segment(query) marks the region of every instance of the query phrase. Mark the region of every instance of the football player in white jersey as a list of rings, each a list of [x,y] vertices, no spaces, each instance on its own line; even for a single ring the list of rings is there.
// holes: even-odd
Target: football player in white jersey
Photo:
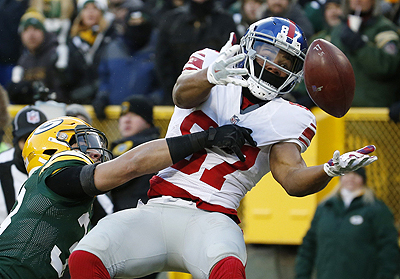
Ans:
[[[70,270],[73,279],[84,278],[136,278],[153,272],[166,271],[181,271],[190,273],[195,278],[228,279],[245,278],[246,252],[242,232],[238,225],[237,209],[242,198],[269,171],[291,196],[304,196],[322,190],[333,176],[338,176],[371,163],[378,158],[367,155],[376,148],[371,146],[341,155],[337,150],[331,161],[323,165],[307,167],[301,155],[308,147],[316,131],[315,117],[308,109],[280,98],[291,90],[301,80],[307,44],[301,29],[289,20],[281,18],[267,18],[252,24],[238,46],[234,44],[234,33],[220,52],[209,49],[200,50],[191,56],[173,90],[173,98],[176,105],[166,137],[189,134],[209,128],[233,123],[252,129],[257,146],[244,145],[241,150],[246,160],[220,148],[207,148],[188,157],[161,171],[151,179],[151,187],[148,194],[150,199],[147,204],[106,217],[80,242],[70,258]],[[80,275],[89,269],[91,274]]]

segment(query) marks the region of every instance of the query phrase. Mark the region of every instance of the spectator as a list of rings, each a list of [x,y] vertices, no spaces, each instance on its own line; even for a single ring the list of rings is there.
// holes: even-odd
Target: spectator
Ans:
[[[183,6],[188,0],[161,0],[163,1],[159,1],[159,4],[155,6],[152,10],[153,17],[155,26],[156,27],[158,28],[159,26],[160,19],[163,18],[164,14],[169,11],[176,8]]]
[[[100,62],[99,71],[100,86],[99,91],[93,104],[96,114],[99,119],[105,118],[104,108],[108,105],[120,105],[129,95],[141,95],[151,100],[157,104],[161,103],[163,96],[162,90],[155,72],[154,60],[155,52],[154,40],[152,40],[153,30],[150,10],[146,10],[143,5],[139,2],[137,6],[131,7],[125,18],[125,29],[124,34],[112,41],[106,48]]]
[[[119,130],[122,138],[116,141],[111,144],[111,151],[116,158],[131,149],[146,142],[156,139],[160,137],[159,129],[153,125],[153,106],[151,100],[143,96],[139,96],[133,95],[121,104],[121,115],[119,118]],[[114,207],[115,212],[125,209],[134,208],[141,203],[147,203],[148,199],[147,193],[150,187],[149,181],[154,174],[147,174],[135,178],[116,188],[111,190],[110,193]],[[157,278],[158,273],[155,273],[141,278],[146,279],[153,279]]]
[[[31,0],[31,6],[42,13],[45,17],[44,24],[47,31],[57,34],[57,39],[59,44],[57,48],[58,60],[57,58],[56,67],[60,69],[65,69],[67,65],[68,59],[68,51],[67,42],[71,25],[71,20],[73,16],[75,9],[74,0]]]
[[[123,35],[125,30],[125,23],[126,17],[129,11],[129,9],[137,7],[139,5],[143,5],[143,1],[141,0],[110,0],[109,3],[109,10],[114,16],[114,22],[113,20],[114,27],[119,35]]]
[[[267,10],[263,13],[263,17],[271,17],[271,16],[288,18],[300,26],[304,33],[308,41],[314,33],[314,29],[310,21],[305,14],[301,6],[294,0],[266,0],[267,6]]]
[[[66,108],[65,115],[68,116],[76,117],[83,120],[89,124],[92,125],[92,119],[91,117],[85,108],[85,107],[79,104],[70,104],[66,106]]]
[[[355,76],[356,82],[355,94],[352,106],[357,107],[388,107],[396,101],[398,101],[398,94],[400,90],[398,81],[400,60],[399,49],[399,40],[398,27],[379,12],[379,0],[367,0],[363,1],[353,0],[347,0],[344,12],[346,16],[346,21],[333,28],[331,35],[332,42],[344,52],[352,64]],[[349,25],[349,21],[357,23],[357,26]]]
[[[325,4],[324,4],[322,8],[323,16],[323,23],[320,31],[312,36],[310,42],[314,41],[315,39],[320,38],[324,39],[331,42],[331,33],[333,28],[341,23],[343,16],[343,11],[340,0],[327,0]],[[292,93],[295,101],[296,102],[310,109],[315,106],[316,106],[307,93],[305,85],[303,80],[295,89]]]
[[[343,11],[340,0],[327,0],[325,4],[324,4],[322,8],[323,14],[323,22],[321,31],[315,34],[311,39],[311,41],[315,40],[317,38],[322,38],[327,40],[330,41],[330,34],[333,28],[341,23],[343,16]]]
[[[237,24],[237,28],[238,36],[242,37],[245,33],[250,25],[255,22],[261,19],[262,15],[265,11],[267,7],[265,1],[266,0],[238,0],[233,6],[239,5],[239,11],[233,14],[233,18],[236,24]],[[231,9],[235,10],[235,7],[231,7]]]
[[[150,100],[145,97],[133,95],[121,104],[121,115],[119,118],[119,130],[122,138],[112,143],[110,148],[114,156],[117,157],[123,154],[127,151],[141,144],[154,139],[159,138],[160,134],[158,128],[153,125],[153,106]],[[138,177],[111,191],[111,195],[114,205],[115,211],[136,207],[139,201],[146,203],[148,199],[147,192],[149,189],[149,181],[153,174],[150,174]]]
[[[323,7],[326,2],[325,0],[314,0],[308,2],[304,4],[303,10],[305,14],[311,23],[313,27],[314,31],[314,33],[316,33],[322,30],[324,22],[323,9]]]
[[[16,64],[22,53],[22,44],[21,39],[18,33],[18,27],[22,16],[25,12],[29,5],[30,0],[11,1],[7,0],[0,0],[0,42],[1,40],[0,49],[0,84],[6,89],[11,79],[12,70]]]
[[[8,95],[7,91],[6,91],[0,83],[0,153],[10,148],[9,145],[4,142],[3,141],[4,132],[4,128],[9,124],[10,118],[7,108],[9,104]]]
[[[34,106],[26,106],[17,113],[12,123],[13,129],[12,136],[13,134],[13,148],[1,153],[0,156],[0,189],[2,189],[2,194],[0,197],[0,224],[10,212],[17,198],[20,188],[28,177],[22,156],[22,150],[27,139],[31,132],[41,124],[47,120],[45,114],[39,109]]]
[[[91,104],[98,89],[98,67],[101,55],[106,45],[111,41],[115,34],[115,30],[111,21],[105,15],[108,6],[106,0],[79,0],[77,4],[78,14],[72,25],[70,35],[71,39],[68,43],[69,53],[69,59],[66,69],[62,72],[63,90],[67,91],[65,102],[68,103]]]
[[[172,98],[172,90],[176,80],[187,60],[193,52],[207,47],[216,49],[220,49],[225,43],[225,38],[229,36],[229,32],[236,31],[236,26],[231,15],[220,8],[215,0],[189,0],[187,4],[178,8],[166,12],[164,16],[159,23],[159,31],[156,50],[156,67],[160,81],[164,91],[164,105],[173,105]]]
[[[296,279],[311,279],[313,270],[316,274],[317,278],[362,279],[395,278],[398,271],[400,259],[399,255],[398,234],[394,224],[393,216],[389,209],[381,200],[377,199],[371,189],[366,186],[367,179],[365,169],[361,168],[341,177],[339,190],[330,198],[318,206],[310,227],[298,251],[295,268],[296,272]]]
[[[13,67],[12,81],[9,85],[8,90],[10,101],[15,104],[33,104],[40,88],[42,84],[52,92],[57,92],[57,99],[62,99],[57,76],[57,72],[55,68],[55,63],[57,59],[56,49],[58,44],[56,36],[52,33],[47,32],[44,26],[44,18],[42,14],[34,10],[30,9],[23,16],[20,23],[19,30],[24,48],[24,52],[18,61],[17,66]]]

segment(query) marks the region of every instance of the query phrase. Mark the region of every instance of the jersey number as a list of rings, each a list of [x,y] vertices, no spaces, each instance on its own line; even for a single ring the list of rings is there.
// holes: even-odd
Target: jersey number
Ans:
[[[67,263],[63,263],[60,257],[62,252],[56,244],[51,251],[51,264],[58,274],[59,278],[63,275],[65,267],[66,267]],[[12,220],[11,218],[18,212],[22,204],[26,191],[25,187],[22,187],[20,192],[17,198],[17,203],[15,207],[6,218],[3,222],[0,227],[0,234],[2,234],[5,229],[11,224]],[[89,213],[85,213],[78,219],[78,223],[85,229],[85,234],[87,233],[90,220],[89,217]],[[75,242],[69,249],[70,253],[79,242]]]
[[[232,164],[230,164],[223,162],[209,169],[204,169],[200,179],[203,182],[219,190],[221,189],[226,179],[225,176],[234,172],[237,170],[247,170],[253,166],[260,150],[261,149],[245,145],[241,150],[246,157],[246,161],[242,162],[239,160]],[[195,111],[186,117],[180,126],[182,135],[189,134],[192,127],[196,124],[204,130],[206,130],[212,127],[218,127],[218,124],[210,118],[203,112],[199,110],[200,111]],[[173,165],[174,168],[188,175],[195,173],[199,171],[207,156],[207,152],[203,150],[192,155],[189,161],[185,159]]]
[[[67,265],[68,260],[67,258],[67,262],[63,263],[60,257],[60,256],[62,252],[56,244],[52,249],[51,254],[51,264],[53,268],[57,271],[59,278],[61,278]],[[85,235],[86,235],[90,221],[89,215],[88,211],[81,216],[78,220],[79,225],[85,229]],[[76,242],[69,248],[69,252],[72,253],[73,249],[77,246],[78,242]]]

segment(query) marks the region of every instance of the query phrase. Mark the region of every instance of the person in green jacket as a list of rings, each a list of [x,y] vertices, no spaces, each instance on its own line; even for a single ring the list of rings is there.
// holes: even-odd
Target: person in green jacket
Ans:
[[[298,249],[295,266],[296,279],[307,279],[315,277],[319,279],[394,279],[399,271],[400,258],[398,240],[398,233],[394,225],[394,219],[392,213],[382,200],[377,199],[372,190],[366,186],[366,173],[363,167],[354,172],[350,172],[341,177],[340,186],[332,196],[318,206],[310,227],[303,240],[302,244]]]
[[[388,107],[399,99],[398,94],[400,88],[398,80],[399,74],[400,57],[399,52],[399,28],[392,22],[383,16],[379,11],[380,0],[367,0],[363,1],[353,0],[345,0],[344,14],[347,16],[342,23],[333,28],[331,35],[331,42],[344,52],[353,67],[356,81],[355,93],[352,106],[359,107]]]
[[[329,41],[341,50],[347,57],[352,65],[355,76],[356,84],[354,98],[352,103],[352,107],[389,107],[396,103],[398,105],[391,109],[391,118],[398,122],[400,111],[400,97],[400,84],[398,80],[400,76],[400,57],[399,53],[400,47],[399,27],[381,14],[380,9],[380,0],[367,0],[363,1],[355,0],[344,0],[344,4],[342,4],[343,15],[340,15],[341,21],[337,25],[335,19],[339,15],[340,9],[330,10],[329,8],[334,7],[334,3],[340,3],[340,1],[332,0],[328,0],[324,7],[324,16],[327,23],[326,28],[312,37],[310,43],[317,38],[321,38]],[[309,108],[316,106],[307,95],[303,81],[293,92],[296,102]],[[326,8],[333,13],[326,15]],[[328,22],[332,16],[334,24]]]
[[[316,33],[312,36],[310,40],[310,44],[317,39],[323,39],[331,42],[331,33],[333,28],[338,25],[342,22],[343,14],[343,8],[340,0],[322,0],[326,2],[317,10],[322,14],[323,18],[323,24],[320,24],[320,31]],[[303,79],[295,88],[292,92],[293,97],[293,101],[302,105],[310,109],[316,106],[316,105],[312,100],[307,93],[305,84]],[[308,7],[310,8],[312,2],[317,2],[313,1],[308,3]],[[314,11],[315,13],[318,11]]]

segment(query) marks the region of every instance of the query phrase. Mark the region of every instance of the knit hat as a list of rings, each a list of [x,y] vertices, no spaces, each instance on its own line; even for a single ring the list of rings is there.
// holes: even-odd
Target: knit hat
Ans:
[[[354,171],[356,173],[362,177],[365,185],[367,180],[365,168],[363,167],[360,168]]]
[[[133,8],[142,7],[144,4],[142,0],[125,0],[121,5],[120,7],[123,8],[131,9]]]
[[[18,31],[19,31],[19,33],[23,32],[27,27],[32,26],[45,32],[46,30],[44,25],[45,17],[39,12],[35,10],[29,9],[21,18]]]
[[[77,7],[79,12],[84,8],[87,3],[94,3],[95,6],[104,13],[108,8],[108,5],[107,0],[78,0]]]
[[[15,117],[12,124],[13,125],[13,129],[12,133],[13,137],[13,142],[15,143],[24,136],[28,136],[32,132],[40,125],[46,121],[47,121],[47,118],[43,112],[38,108],[34,106],[27,106],[19,110]]]
[[[71,105],[67,105],[66,110],[65,112],[66,116],[78,117],[80,116],[84,118],[83,120],[87,122],[87,123],[91,125],[92,123],[92,119],[89,114],[86,110],[85,107],[79,104],[69,104]]]
[[[140,116],[150,124],[153,126],[153,105],[151,101],[149,99],[139,95],[133,95],[129,97],[121,104],[121,116],[129,112],[132,112]]]
[[[325,3],[325,5],[329,3],[334,3],[340,5],[342,4],[342,1],[340,0],[326,0]]]

